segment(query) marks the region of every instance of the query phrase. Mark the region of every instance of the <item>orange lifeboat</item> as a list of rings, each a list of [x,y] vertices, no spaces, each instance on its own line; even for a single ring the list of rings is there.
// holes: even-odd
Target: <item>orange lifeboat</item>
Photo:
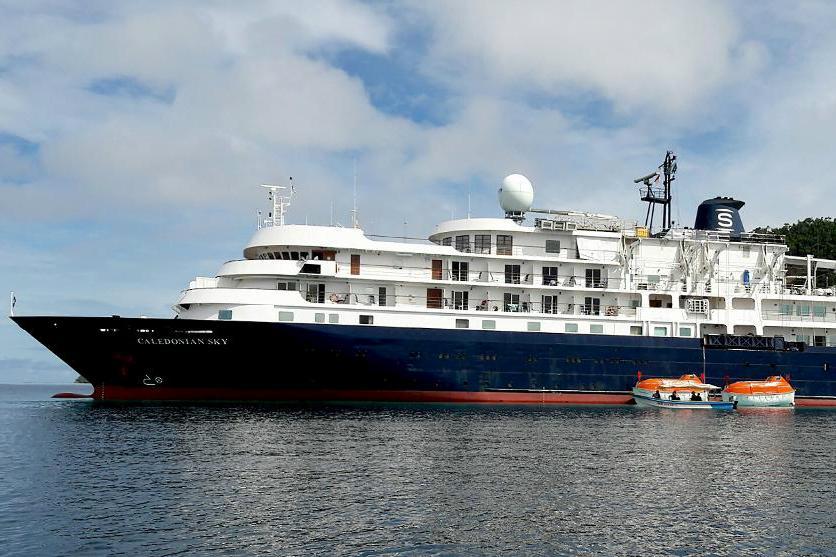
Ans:
[[[721,394],[724,401],[737,401],[739,406],[758,407],[783,407],[794,406],[794,400],[795,390],[788,381],[781,376],[771,376],[763,381],[741,381],[730,384],[724,388]]]
[[[703,383],[696,374],[686,374],[676,378],[651,378],[639,381],[633,388],[633,396],[637,405],[670,408],[686,408],[691,409],[700,408],[723,409],[733,409],[735,403],[709,400],[710,391],[720,390],[717,386]]]

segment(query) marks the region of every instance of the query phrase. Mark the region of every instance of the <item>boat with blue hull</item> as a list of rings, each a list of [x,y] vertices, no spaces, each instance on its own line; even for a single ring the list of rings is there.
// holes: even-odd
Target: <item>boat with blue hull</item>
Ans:
[[[836,400],[836,380],[826,364],[836,358],[835,349],[810,347],[803,351],[705,349],[700,339],[669,339],[650,337],[428,329],[219,321],[207,325],[205,321],[103,317],[14,317],[16,322],[92,383],[95,399],[152,400],[367,400],[458,402],[630,404],[637,375],[672,375],[683,369],[705,369],[707,383],[723,383],[758,379],[776,368],[792,370],[798,405],[826,405]]]
[[[224,263],[214,277],[196,277],[175,301],[172,318],[14,316],[16,323],[93,384],[96,400],[354,400],[455,402],[631,404],[631,388],[643,376],[672,376],[688,371],[720,386],[780,374],[793,382],[796,405],[836,405],[836,288],[816,284],[817,271],[836,269],[836,260],[790,256],[784,237],[745,231],[739,212],[744,202],[722,196],[706,200],[698,208],[693,228],[675,227],[670,220],[671,187],[677,159],[670,151],[658,170],[638,180],[641,199],[649,204],[644,224],[598,213],[533,208],[534,189],[529,179],[515,173],[503,179],[498,194],[504,217],[458,219],[439,223],[426,241],[365,235],[355,210],[351,227],[288,224],[284,219],[295,189],[265,185],[271,208],[244,249],[242,258]],[[654,227],[655,205],[662,205],[663,226]]]

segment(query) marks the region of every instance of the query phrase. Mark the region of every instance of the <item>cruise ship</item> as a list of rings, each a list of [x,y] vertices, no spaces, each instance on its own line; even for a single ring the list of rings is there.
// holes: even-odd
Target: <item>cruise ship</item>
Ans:
[[[706,200],[697,209],[693,228],[670,222],[671,186],[676,168],[675,155],[669,152],[659,170],[635,181],[647,206],[644,225],[597,213],[533,208],[534,190],[529,180],[516,173],[504,178],[498,191],[502,212],[495,218],[468,218],[441,222],[425,242],[369,236],[358,227],[298,225],[284,222],[293,191],[266,185],[271,207],[243,251],[243,258],[223,263],[215,277],[195,277],[177,300],[172,318],[12,316],[15,322],[91,383],[95,400],[231,400],[625,404],[632,401],[631,387],[643,377],[695,374],[716,385],[782,374],[796,389],[796,405],[836,406],[836,288],[816,285],[816,270],[836,268],[836,260],[790,256],[784,237],[746,232],[739,212],[744,202],[723,196]],[[663,224],[653,232],[657,207]]]

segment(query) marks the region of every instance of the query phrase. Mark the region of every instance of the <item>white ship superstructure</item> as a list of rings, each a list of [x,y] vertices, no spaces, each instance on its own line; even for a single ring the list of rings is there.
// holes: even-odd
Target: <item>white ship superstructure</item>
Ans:
[[[836,268],[836,261],[808,257],[791,257],[781,236],[675,227],[651,236],[647,229],[611,216],[570,211],[544,211],[528,225],[522,222],[527,210],[507,211],[507,218],[470,218],[441,222],[425,243],[386,241],[369,237],[359,228],[284,224],[284,205],[277,205],[244,249],[244,259],[226,262],[214,277],[197,277],[183,293],[175,308],[180,318],[448,329],[475,329],[507,331],[698,338],[708,334],[775,336],[813,346],[836,346],[836,288],[816,285],[816,270]]]

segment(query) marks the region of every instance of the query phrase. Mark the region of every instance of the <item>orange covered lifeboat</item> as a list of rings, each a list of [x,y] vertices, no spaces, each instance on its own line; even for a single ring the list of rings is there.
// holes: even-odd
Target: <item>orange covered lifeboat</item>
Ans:
[[[789,407],[794,406],[794,400],[795,390],[788,381],[781,376],[772,376],[763,381],[741,381],[729,384],[723,390],[721,394],[724,401],[737,402],[739,407]]]
[[[633,389],[633,396],[637,406],[692,409],[702,408],[730,410],[734,408],[734,402],[723,402],[709,399],[710,391],[719,391],[719,387],[702,382],[699,377],[693,374],[686,374],[676,378],[651,378],[638,381]]]

